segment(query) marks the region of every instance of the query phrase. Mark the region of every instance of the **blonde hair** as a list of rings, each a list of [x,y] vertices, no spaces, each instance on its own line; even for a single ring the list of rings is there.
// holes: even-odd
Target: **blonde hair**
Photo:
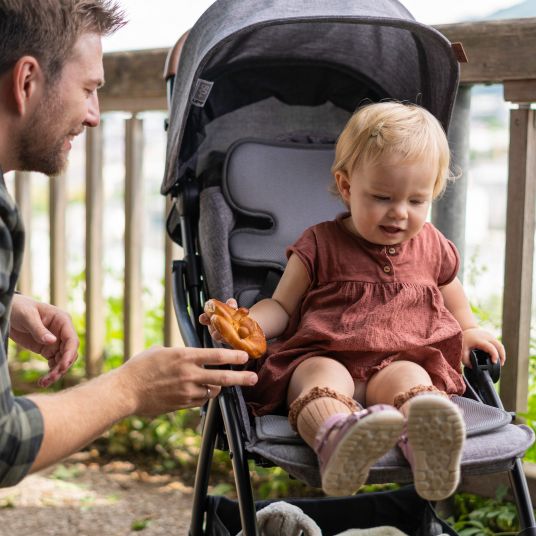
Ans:
[[[398,102],[382,102],[363,106],[352,115],[339,137],[336,146],[334,163],[331,170],[334,175],[338,170],[350,176],[357,167],[364,165],[373,165],[386,156],[398,155],[405,160],[419,160],[424,159],[436,164],[436,176],[433,191],[434,200],[445,191],[448,180],[453,179],[449,169],[450,155],[447,138],[441,125],[433,115],[422,107],[412,104],[405,104]]]

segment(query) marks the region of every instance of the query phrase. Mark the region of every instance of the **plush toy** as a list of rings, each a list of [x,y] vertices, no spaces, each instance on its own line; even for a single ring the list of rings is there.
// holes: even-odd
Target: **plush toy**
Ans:
[[[260,536],[322,536],[322,531],[315,521],[308,516],[298,507],[283,501],[271,503],[271,504],[257,512],[257,522]],[[408,536],[395,527],[382,526],[378,527],[365,529],[349,529],[335,536]],[[243,536],[242,530],[236,536]]]

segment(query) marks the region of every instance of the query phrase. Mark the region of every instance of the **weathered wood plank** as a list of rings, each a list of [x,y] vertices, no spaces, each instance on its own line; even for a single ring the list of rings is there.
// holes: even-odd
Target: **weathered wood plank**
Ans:
[[[66,283],[67,279],[66,268],[66,224],[67,192],[66,177],[63,173],[58,176],[49,178],[49,215],[50,237],[50,302],[55,305],[66,310],[67,302],[67,290]]]
[[[31,249],[31,217],[32,213],[31,200],[31,174],[27,172],[16,172],[14,182],[15,198],[25,229],[25,250],[21,268],[21,272],[19,276],[17,288],[23,294],[32,296],[32,279],[31,266],[32,262]]]
[[[505,82],[503,86],[504,96],[504,100],[507,101],[517,103],[529,103],[536,102],[536,79],[531,80],[518,80]]]
[[[120,111],[134,113],[138,113],[146,111],[159,111],[167,109],[167,100],[165,96],[155,97],[131,97],[127,94],[121,97],[100,98],[100,108],[102,112],[115,112]]]
[[[104,197],[102,171],[103,163],[103,122],[100,126],[86,130],[86,243],[85,247],[86,259],[86,359],[86,376],[91,377],[97,376],[101,372],[103,362],[105,329],[102,291],[103,271],[102,263],[103,243],[103,219]]]
[[[173,304],[172,291],[172,262],[183,257],[182,249],[175,243],[171,240],[166,231],[165,242],[165,269],[164,308],[164,346],[168,347],[179,346],[184,346],[178,327]],[[169,212],[171,203],[169,195],[166,199],[166,217]]]
[[[501,378],[501,396],[505,407],[509,410],[524,412],[527,408],[528,388],[530,326],[531,322],[532,283],[534,246],[536,187],[536,138],[535,111],[525,107],[511,111],[506,236],[504,290],[503,301],[503,341],[508,357]]]
[[[125,262],[124,309],[124,356],[125,360],[142,350],[144,341],[143,333],[142,302],[142,276],[143,222],[144,218],[142,197],[143,193],[142,173],[143,159],[143,121],[135,116],[125,120]]]
[[[103,103],[108,99],[121,99],[125,97],[132,99],[145,99],[166,98],[166,89],[163,74],[168,49],[151,49],[149,50],[106,53],[104,57],[105,85],[99,91],[99,98]]]
[[[468,63],[461,65],[461,82],[466,83],[497,83],[506,80],[536,79],[536,55],[534,51],[536,47],[536,18],[526,18],[494,21],[485,21],[439,25],[434,27],[452,42],[461,42],[468,56]]]

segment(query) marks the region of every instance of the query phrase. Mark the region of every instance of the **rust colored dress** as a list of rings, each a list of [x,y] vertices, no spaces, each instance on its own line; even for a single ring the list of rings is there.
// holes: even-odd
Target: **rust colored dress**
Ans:
[[[298,364],[312,356],[328,356],[344,364],[354,379],[364,383],[375,373],[396,360],[410,360],[423,366],[430,375],[435,386],[450,394],[463,394],[465,386],[461,373],[462,334],[459,324],[445,306],[439,288],[455,279],[459,266],[459,255],[454,245],[431,224],[426,223],[420,233],[409,241],[393,246],[375,245],[351,233],[342,222],[349,214],[342,214],[336,220],[321,223],[306,230],[296,243],[288,249],[287,256],[297,254],[307,269],[311,283],[295,313],[291,317],[287,329],[278,340],[270,344],[266,355],[253,363],[260,379],[254,387],[244,389],[245,398],[254,414],[286,413],[286,393],[291,376]]]

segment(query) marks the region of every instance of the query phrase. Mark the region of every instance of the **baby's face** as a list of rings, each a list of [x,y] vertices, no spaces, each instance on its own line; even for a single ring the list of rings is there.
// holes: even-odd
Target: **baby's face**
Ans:
[[[349,177],[344,173],[336,172],[337,184],[342,197],[350,209],[351,217],[345,222],[350,231],[370,242],[381,245],[396,245],[413,238],[423,227],[432,201],[436,170],[425,160],[405,161],[396,155],[370,165],[364,165],[355,169]]]

